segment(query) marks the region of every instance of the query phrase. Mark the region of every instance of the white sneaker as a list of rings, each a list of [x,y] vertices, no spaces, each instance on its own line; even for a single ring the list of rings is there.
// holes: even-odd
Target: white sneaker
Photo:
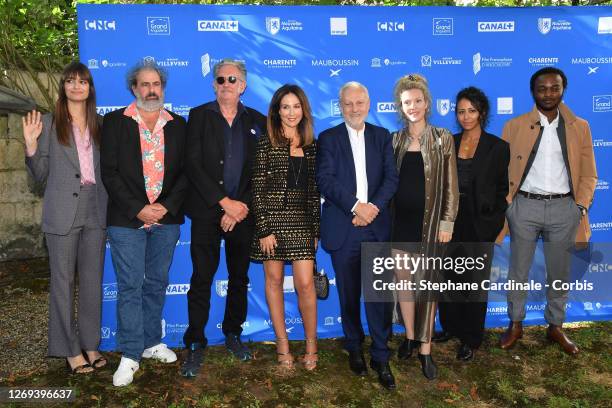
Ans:
[[[126,357],[122,357],[119,365],[117,369],[113,375],[113,386],[125,386],[130,384],[133,380],[134,374],[139,368],[139,363],[131,359]]]
[[[176,362],[177,358],[176,354],[163,343],[158,344],[158,345],[148,348],[143,351],[142,358],[152,358],[165,363],[169,363]]]

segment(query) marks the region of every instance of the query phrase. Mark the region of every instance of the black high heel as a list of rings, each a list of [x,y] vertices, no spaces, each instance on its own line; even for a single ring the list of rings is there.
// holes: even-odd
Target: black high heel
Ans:
[[[434,362],[430,354],[425,355],[418,353],[418,359],[420,360],[423,374],[429,380],[434,380],[437,376],[437,367]]]
[[[413,351],[419,347],[420,341],[415,340],[411,339],[404,339],[402,343],[398,349],[398,359],[403,360],[408,360],[412,355]]]

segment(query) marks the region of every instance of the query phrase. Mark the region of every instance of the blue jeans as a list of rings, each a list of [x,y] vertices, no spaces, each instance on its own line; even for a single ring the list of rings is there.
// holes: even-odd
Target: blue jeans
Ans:
[[[179,224],[171,225],[155,225],[148,229],[139,229],[109,226],[107,230],[112,258],[118,285],[117,320],[118,324],[117,345],[123,356],[136,361],[140,361],[143,350],[161,343],[161,318],[168,281],[168,274],[173,255],[180,233]]]

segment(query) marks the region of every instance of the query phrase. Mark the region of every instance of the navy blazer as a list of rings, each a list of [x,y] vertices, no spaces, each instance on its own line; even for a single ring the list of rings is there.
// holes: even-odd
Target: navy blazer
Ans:
[[[316,172],[317,185],[324,200],[321,217],[321,243],[326,250],[333,251],[340,248],[353,227],[351,210],[357,201],[356,193],[357,189],[354,161],[347,128],[344,122],[337,126],[326,130],[319,135],[317,144],[318,148]],[[368,201],[379,207],[380,213],[370,225],[378,241],[386,241],[390,239],[391,221],[389,204],[397,189],[398,179],[392,145],[392,139],[387,129],[366,123],[365,132],[366,169],[368,182]]]

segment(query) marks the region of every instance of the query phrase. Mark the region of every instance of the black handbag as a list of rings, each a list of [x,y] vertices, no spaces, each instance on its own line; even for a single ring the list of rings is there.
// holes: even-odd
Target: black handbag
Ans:
[[[313,274],[315,289],[317,298],[323,300],[327,299],[329,295],[329,280],[324,270],[318,271],[316,260],[314,260]]]

